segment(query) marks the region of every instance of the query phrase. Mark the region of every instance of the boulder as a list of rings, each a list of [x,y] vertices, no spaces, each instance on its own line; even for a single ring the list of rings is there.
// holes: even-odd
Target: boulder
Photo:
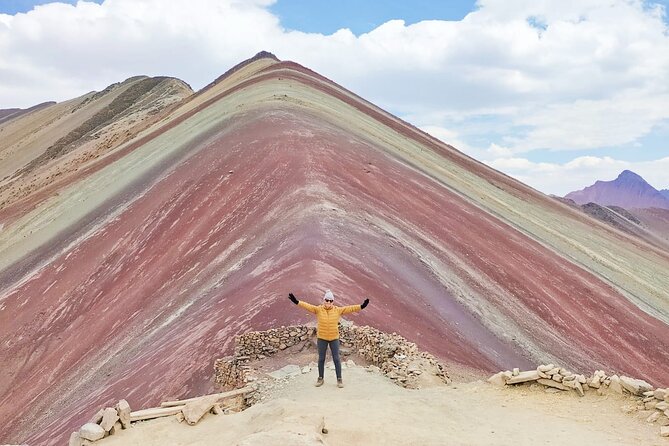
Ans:
[[[669,424],[669,417],[663,414],[660,414],[660,416],[658,419],[657,424],[659,424],[661,426],[668,426]]]
[[[89,422],[95,424],[100,424],[100,421],[101,423],[103,417],[104,409],[100,409],[90,420]]]
[[[653,410],[656,408],[657,402],[655,401],[651,401],[649,402],[645,402],[644,404],[644,408],[647,410]]]
[[[72,432],[72,433],[69,440],[68,446],[81,446],[82,444],[82,439],[79,434],[79,432]]]
[[[521,372],[516,376],[513,376],[505,383],[510,384],[514,384],[538,380],[540,377],[538,370],[533,370],[529,371]]]
[[[130,419],[131,409],[128,403],[124,398],[116,404],[115,408],[117,411],[123,429],[126,429],[130,427]]]
[[[665,395],[666,397],[668,393],[669,394],[666,389],[657,389],[653,391],[653,396],[660,401],[665,400]]]
[[[600,388],[601,384],[600,383],[599,376],[593,376],[589,383],[588,383],[590,387],[597,388],[597,389]]]
[[[538,383],[543,385],[549,387],[561,390],[568,390],[568,387],[562,384],[551,379],[547,379],[541,378],[537,380]]]
[[[665,437],[669,437],[669,426],[664,426],[660,428],[660,436]]]
[[[117,421],[112,427],[109,432],[109,435],[113,435],[116,434],[122,430],[122,423],[119,421]]]
[[[550,376],[558,375],[560,370],[560,368],[559,367],[555,367],[546,372],[544,372]]]
[[[569,388],[571,388],[575,390],[581,397],[585,395],[584,394],[583,388],[581,384],[577,379],[567,381],[563,381],[563,385]]]
[[[609,378],[610,382],[609,386],[610,390],[619,394],[623,394],[623,388],[621,384],[620,379],[617,375],[613,375]]]
[[[80,428],[79,433],[80,437],[85,440],[96,441],[102,439],[105,435],[105,431],[100,425],[93,423],[86,423]]]
[[[504,375],[504,372],[498,372],[498,373],[489,378],[487,381],[492,384],[499,386],[505,386],[508,378]]]
[[[562,382],[564,378],[563,376],[558,373],[559,374],[555,374],[552,376],[552,380],[556,382]]]
[[[632,394],[639,396],[643,394],[643,392],[653,390],[653,387],[648,383],[642,380],[638,379],[631,378],[626,376],[620,376],[620,382],[623,387]]]
[[[105,432],[109,432],[114,425],[119,419],[118,413],[117,413],[116,409],[112,408],[106,408],[104,411],[102,420],[100,425],[104,430]]]
[[[660,412],[654,411],[646,420],[647,423],[653,423],[658,420],[658,419],[660,416]]]
[[[205,414],[209,412],[220,399],[219,395],[212,395],[200,398],[199,398],[194,401],[190,402],[183,407],[182,412],[186,421],[190,425],[195,425]]]
[[[513,376],[518,376],[520,372],[520,369],[518,368],[513,368],[512,372]]]
[[[543,365],[538,366],[537,370],[545,373],[555,368],[556,367],[552,364],[549,364],[545,365],[541,364]]]
[[[655,406],[656,409],[662,411],[669,409],[669,403],[662,401],[663,402],[658,402]]]

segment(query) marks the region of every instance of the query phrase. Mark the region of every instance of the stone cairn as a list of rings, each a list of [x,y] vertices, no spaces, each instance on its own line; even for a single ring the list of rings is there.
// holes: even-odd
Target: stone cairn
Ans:
[[[609,376],[603,370],[597,370],[591,375],[575,374],[562,367],[551,364],[543,364],[538,366],[536,370],[524,371],[515,368],[511,371],[502,371],[487,379],[492,384],[502,386],[526,383],[536,383],[546,387],[547,392],[573,391],[582,397],[588,392],[595,392],[599,395],[604,395],[609,392],[630,397],[636,402],[631,406],[626,406],[626,411],[631,412],[641,410],[653,411],[645,420],[649,423],[656,423],[660,425],[660,436],[669,437],[669,388],[659,388],[655,389],[648,383],[642,380],[614,374]]]
[[[341,345],[340,350],[342,356],[348,356],[353,350],[400,386],[408,388],[418,388],[418,376],[424,373],[431,373],[445,383],[450,382],[445,366],[429,353],[419,351],[416,345],[396,333],[388,334],[368,326],[354,326],[351,322],[342,321],[339,328]],[[292,347],[301,351],[307,348],[316,341],[316,328],[312,326],[299,325],[261,331],[248,332],[235,337],[234,355],[216,360],[215,365],[216,383],[223,387],[239,387],[250,381],[251,361],[260,360]]]

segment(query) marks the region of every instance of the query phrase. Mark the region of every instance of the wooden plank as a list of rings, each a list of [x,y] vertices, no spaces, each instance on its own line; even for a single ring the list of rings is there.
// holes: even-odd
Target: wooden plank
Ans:
[[[162,417],[174,415],[178,413],[182,410],[185,405],[180,405],[178,406],[162,408],[152,408],[131,412],[130,417],[130,421],[132,422]]]
[[[510,379],[505,382],[509,385],[511,384],[515,384],[530,381],[537,381],[540,377],[538,370],[532,370],[530,371],[520,372],[518,376],[514,376]]]
[[[243,388],[221,393],[201,396],[183,400],[163,402],[161,405],[162,408],[166,408],[181,405],[183,405],[199,400],[199,399],[214,396],[218,396],[218,399],[222,399],[236,396],[251,392],[256,388],[249,386]]]

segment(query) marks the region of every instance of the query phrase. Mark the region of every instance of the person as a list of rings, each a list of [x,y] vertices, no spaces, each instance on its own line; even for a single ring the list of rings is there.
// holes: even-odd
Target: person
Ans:
[[[315,385],[318,387],[322,386],[324,381],[324,367],[327,348],[329,346],[331,351],[336,373],[338,387],[342,389],[343,385],[341,369],[341,363],[339,353],[339,332],[338,325],[341,315],[361,311],[370,303],[367,297],[362,304],[339,307],[334,305],[334,294],[328,289],[325,293],[323,299],[323,304],[316,306],[297,299],[293,293],[289,293],[289,298],[293,303],[310,312],[316,314],[317,318],[317,342],[319,359],[318,364],[318,379]]]

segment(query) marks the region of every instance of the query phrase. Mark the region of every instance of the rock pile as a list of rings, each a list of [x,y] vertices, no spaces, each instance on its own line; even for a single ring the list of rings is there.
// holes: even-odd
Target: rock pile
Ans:
[[[445,366],[429,353],[419,351],[417,346],[396,333],[388,334],[368,326],[358,327],[344,320],[339,326],[341,347],[340,351],[344,357],[353,349],[362,357],[377,367],[398,385],[409,388],[419,387],[419,375],[428,373],[437,377],[446,384],[450,382]],[[216,384],[225,387],[239,387],[249,381],[250,361],[263,359],[295,346],[301,351],[316,341],[316,327],[301,325],[279,328],[265,331],[249,332],[235,337],[235,346],[234,355],[217,360],[215,366]]]
[[[429,373],[437,377],[444,383],[451,383],[447,373],[446,367],[432,355],[426,352],[419,351],[417,346],[396,333],[389,334],[368,326],[355,326],[351,324],[340,327],[340,340],[346,345],[351,345],[358,353],[362,357],[377,367],[398,385],[408,388],[419,388],[418,377],[424,373]]]
[[[131,423],[168,416],[176,416],[180,422],[185,421],[190,425],[194,425],[207,413],[212,413],[217,415],[238,412],[245,407],[244,401],[246,397],[255,393],[256,389],[252,386],[243,387],[232,391],[196,397],[184,400],[170,401],[161,403],[161,407],[145,409],[131,412],[130,407],[126,400],[122,400],[113,408],[109,407],[99,410],[90,421],[86,423],[77,431],[72,433],[69,442],[69,446],[80,446],[89,445],[96,441],[130,427]]]
[[[249,362],[266,358],[275,354],[280,351],[299,344],[304,348],[316,334],[316,328],[304,325],[296,326],[282,327],[265,331],[254,331],[235,336],[235,344],[234,355],[216,360],[214,365],[217,384],[226,388],[243,386],[248,380],[246,374],[250,368]]]
[[[126,429],[130,426],[131,412],[130,407],[126,400],[121,399],[114,407],[108,407],[100,410],[86,423],[77,431],[72,433],[69,442],[69,446],[81,446],[86,445],[118,432],[122,429]]]
[[[597,370],[591,375],[575,374],[562,367],[551,364],[543,364],[538,366],[536,370],[522,371],[515,367],[512,371],[502,371],[489,378],[488,382],[501,386],[526,383],[535,383],[543,385],[548,392],[573,391],[583,397],[587,391],[595,391],[599,396],[610,392],[628,396],[635,400],[636,404],[625,407],[629,411],[648,411],[649,415],[646,420],[649,423],[656,423],[660,425],[660,435],[669,437],[669,388],[661,388],[655,389],[648,383],[642,380],[614,374],[608,376],[603,370]]]

